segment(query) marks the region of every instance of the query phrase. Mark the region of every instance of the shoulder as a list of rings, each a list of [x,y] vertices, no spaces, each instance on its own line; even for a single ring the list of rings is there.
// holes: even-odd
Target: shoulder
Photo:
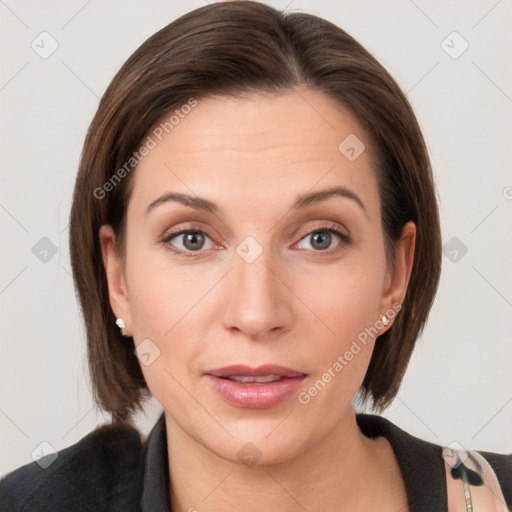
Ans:
[[[406,432],[388,420],[380,416],[367,414],[357,414],[357,422],[362,432],[369,437],[383,436],[387,438],[394,451],[410,495],[416,497],[419,502],[430,500],[438,500],[440,504],[445,503],[446,487],[445,483],[446,477],[443,455],[444,447],[418,438]],[[503,495],[508,507],[512,507],[512,454],[500,454],[483,451],[478,451],[485,459],[494,471],[502,490]]]
[[[0,503],[2,512],[41,511],[61,512],[72,510],[76,512],[92,510],[98,511],[117,510],[129,511],[134,510],[140,493],[141,477],[143,454],[143,448],[139,432],[128,424],[117,424],[103,425],[90,433],[75,444],[59,451],[53,463],[49,458],[55,455],[47,455],[38,460],[18,468],[4,476],[0,482]]]
[[[508,454],[500,454],[483,451],[477,452],[484,457],[493,469],[497,477],[508,507],[512,509],[512,453]]]

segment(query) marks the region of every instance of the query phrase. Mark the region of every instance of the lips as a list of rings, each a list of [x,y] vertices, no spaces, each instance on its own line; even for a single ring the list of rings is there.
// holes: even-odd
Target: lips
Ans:
[[[278,365],[265,365],[253,368],[243,365],[233,365],[231,366],[206,371],[205,374],[214,376],[215,377],[225,378],[235,376],[259,377],[273,375],[281,377],[297,377],[306,375],[305,373]]]
[[[237,382],[244,383],[250,383],[259,384],[273,382],[287,378],[279,375],[257,376],[235,375],[231,375],[226,377],[220,377],[227,379]]]
[[[296,370],[276,365],[266,365],[254,368],[243,365],[235,365],[206,371],[205,376],[213,389],[223,398],[232,405],[243,408],[260,409],[273,407],[284,401],[298,389],[307,374]]]

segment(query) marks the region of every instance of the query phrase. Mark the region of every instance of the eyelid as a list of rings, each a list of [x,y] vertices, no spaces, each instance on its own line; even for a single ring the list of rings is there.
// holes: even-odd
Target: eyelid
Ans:
[[[162,240],[166,240],[184,233],[191,232],[198,232],[206,235],[212,238],[208,230],[192,222],[185,226],[180,228],[169,230],[171,231],[166,231],[162,237]]]
[[[338,245],[331,249],[317,251],[309,250],[307,251],[319,255],[327,255],[335,252],[351,242],[351,236],[347,234],[335,223],[330,221],[314,227],[303,230],[297,241],[293,245],[295,246],[308,236],[314,233],[325,231],[331,232],[343,240]],[[183,234],[191,233],[200,233],[210,239],[217,247],[221,245],[215,239],[206,229],[193,222],[183,227],[166,233],[158,240],[164,245],[169,245],[172,239]],[[185,251],[175,247],[170,251],[187,256],[196,256],[202,253],[206,253],[211,250],[218,250],[217,248],[211,249],[192,251]]]
[[[207,253],[212,250],[218,250],[219,245],[214,236],[211,235],[207,229],[194,222],[191,222],[183,227],[164,232],[164,233],[158,240],[159,244],[165,247],[173,253],[187,257],[197,257],[203,253]],[[172,245],[171,240],[176,237],[190,232],[199,233],[209,238],[216,247],[212,249],[201,249],[196,251],[184,250]]]
[[[345,240],[350,240],[351,236],[349,230],[347,229],[347,233],[336,223],[332,221],[328,221],[312,228],[308,228],[299,231],[299,241],[305,237],[311,234],[316,232],[327,231],[332,231]]]
[[[340,252],[352,243],[351,235],[344,233],[342,229],[335,223],[331,221],[330,223],[326,223],[311,229],[311,228],[306,231],[294,245],[298,244],[306,238],[314,233],[321,232],[328,232],[333,233],[342,240],[333,247],[328,249],[315,251],[313,250],[305,250],[315,257],[324,257],[334,255]]]

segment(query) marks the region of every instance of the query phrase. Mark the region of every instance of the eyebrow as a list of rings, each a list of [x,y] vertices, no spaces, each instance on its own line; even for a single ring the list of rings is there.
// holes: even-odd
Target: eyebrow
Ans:
[[[359,205],[366,215],[368,215],[366,208],[363,202],[354,192],[347,188],[342,186],[336,186],[315,192],[311,192],[297,197],[291,209],[294,210],[302,209],[308,206],[328,199],[335,196],[351,199]],[[213,202],[207,199],[182,193],[170,192],[158,198],[149,204],[146,210],[146,215],[157,206],[169,202],[176,202],[199,211],[216,214],[220,213],[219,207]]]

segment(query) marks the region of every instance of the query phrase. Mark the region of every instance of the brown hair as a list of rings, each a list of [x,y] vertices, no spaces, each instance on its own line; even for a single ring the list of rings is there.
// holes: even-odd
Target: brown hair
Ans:
[[[382,65],[354,39],[334,24],[312,15],[296,12],[285,13],[263,4],[249,1],[215,3],[192,11],[163,28],[143,43],[118,71],[102,98],[86,137],[75,187],[70,222],[70,246],[73,275],[87,331],[88,358],[96,402],[116,420],[128,420],[150,394],[134,351],[134,343],[121,336],[111,309],[98,234],[101,225],[110,224],[115,231],[119,251],[123,256],[126,213],[133,173],[115,173],[130,161],[146,135],[164,115],[194,99],[214,95],[239,95],[256,92],[281,92],[299,86],[321,91],[351,110],[370,136],[381,200],[382,226],[388,262],[393,262],[394,249],[406,222],[413,221],[417,228],[415,258],[407,292],[400,312],[389,330],[378,338],[361,390],[362,397],[381,411],[396,395],[416,341],[424,327],[438,287],[441,265],[441,237],[435,188],[427,150],[417,120],[404,94]]]

